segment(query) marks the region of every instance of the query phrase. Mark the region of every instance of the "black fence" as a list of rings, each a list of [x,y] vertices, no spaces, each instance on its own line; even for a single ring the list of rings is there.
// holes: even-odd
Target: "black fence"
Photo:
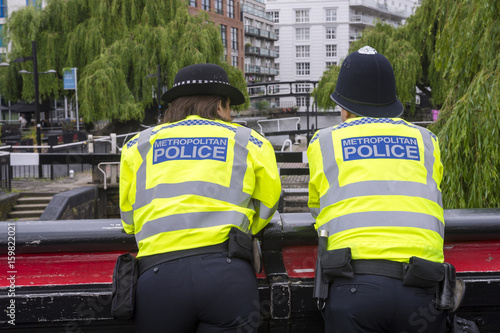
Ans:
[[[21,165],[11,166],[10,154],[7,152],[0,152],[0,166],[1,170],[0,181],[1,189],[11,190],[11,178],[46,178],[52,179],[69,175],[70,170],[77,172],[90,171],[95,166],[102,162],[120,162],[120,153],[114,154],[107,152],[101,152],[91,153],[81,152],[83,149],[81,145],[71,147],[66,147],[64,151],[44,153],[38,154],[38,165]],[[289,175],[308,175],[309,170],[305,160],[305,152],[276,152],[276,159],[280,166],[280,175],[284,176]],[[97,151],[106,151],[105,146]],[[297,167],[295,163],[301,163],[302,167]],[[295,164],[289,167],[290,163]],[[42,176],[40,177],[40,171]]]
[[[10,192],[11,186],[11,180],[12,178],[10,162],[10,154],[0,152],[0,191],[3,190],[9,190]]]

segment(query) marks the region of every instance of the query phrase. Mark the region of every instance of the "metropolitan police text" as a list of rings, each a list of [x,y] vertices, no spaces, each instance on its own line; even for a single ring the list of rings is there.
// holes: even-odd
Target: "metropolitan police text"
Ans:
[[[418,147],[418,143],[416,138],[397,136],[370,136],[368,137],[358,137],[345,139],[341,140],[344,159],[346,161],[364,159],[388,158],[397,159],[406,159],[420,161],[420,155]]]
[[[200,138],[169,138],[156,140],[153,145],[153,164],[159,163],[171,160],[199,160],[208,159],[220,161],[226,161],[227,150],[228,142],[228,138],[206,137]]]

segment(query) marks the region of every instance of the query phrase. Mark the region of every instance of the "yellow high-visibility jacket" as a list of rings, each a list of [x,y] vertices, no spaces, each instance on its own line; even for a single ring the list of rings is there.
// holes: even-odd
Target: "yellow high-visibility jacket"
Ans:
[[[222,121],[205,119],[198,116],[189,116],[178,122],[163,124],[143,131],[127,142],[122,151],[120,173],[120,208],[123,227],[128,234],[135,234],[139,257],[218,244],[227,240],[230,228],[235,226],[247,233],[257,234],[271,219],[276,210],[281,190],[281,185],[273,146],[257,132],[243,126]]]
[[[350,247],[353,259],[382,259],[403,262],[408,262],[410,257],[415,256],[436,262],[443,262],[444,221],[440,186],[443,172],[437,136],[426,129],[409,123],[399,118],[378,118],[356,117],[336,126],[320,130],[313,136],[307,153],[310,171],[309,194],[308,204],[316,221],[315,228],[329,231],[328,250]]]

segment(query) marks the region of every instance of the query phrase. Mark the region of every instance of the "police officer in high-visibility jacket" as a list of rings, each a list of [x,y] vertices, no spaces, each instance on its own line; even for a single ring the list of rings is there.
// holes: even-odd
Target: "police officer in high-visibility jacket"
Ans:
[[[120,204],[122,224],[127,233],[134,234],[137,242],[140,274],[137,284],[135,322],[139,332],[256,332],[259,324],[259,300],[256,276],[251,264],[252,250],[251,236],[263,229],[275,213],[281,190],[279,174],[272,145],[255,131],[241,125],[230,123],[230,105],[244,104],[244,95],[236,88],[230,85],[227,74],[222,67],[212,64],[195,64],[182,69],[176,74],[174,86],[161,97],[165,103],[171,103],[165,114],[164,123],[143,131],[126,143],[122,151],[120,175]]]
[[[327,249],[319,253],[322,272],[321,278],[330,283],[323,310],[327,332],[445,332],[446,311],[435,307],[436,293],[444,278],[443,253],[444,221],[440,185],[443,171],[437,137],[428,130],[397,118],[403,113],[403,104],[397,99],[394,73],[389,61],[374,49],[366,46],[346,57],[342,64],[335,89],[330,98],[341,108],[342,124],[318,130],[312,138],[307,152],[310,170],[309,197],[308,204],[316,221],[315,225],[320,235],[327,237]]]

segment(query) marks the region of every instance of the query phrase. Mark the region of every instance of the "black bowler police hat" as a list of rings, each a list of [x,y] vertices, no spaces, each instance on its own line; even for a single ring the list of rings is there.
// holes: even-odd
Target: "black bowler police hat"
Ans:
[[[196,64],[185,67],[178,71],[175,77],[173,88],[166,91],[162,96],[162,100],[169,103],[182,96],[205,95],[209,95],[226,96],[230,98],[230,105],[237,105],[245,103],[244,95],[236,88],[230,85],[227,74],[223,68],[217,65],[208,63]]]
[[[393,69],[387,58],[380,54],[374,49],[368,46],[366,46],[348,55],[343,62],[338,77],[335,91],[330,96],[335,103],[344,109],[357,115],[362,116],[380,118],[391,118],[398,117],[403,113],[404,109],[402,103],[396,98],[396,87]]]

